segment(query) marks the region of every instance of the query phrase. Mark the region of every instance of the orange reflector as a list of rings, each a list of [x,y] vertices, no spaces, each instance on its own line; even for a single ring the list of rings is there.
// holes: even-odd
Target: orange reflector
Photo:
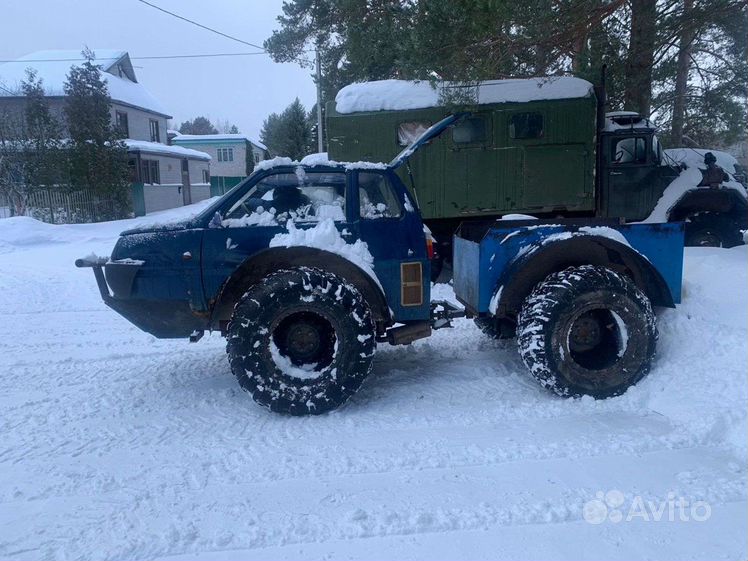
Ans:
[[[423,290],[422,267],[421,262],[401,263],[401,306],[420,306],[423,302]]]

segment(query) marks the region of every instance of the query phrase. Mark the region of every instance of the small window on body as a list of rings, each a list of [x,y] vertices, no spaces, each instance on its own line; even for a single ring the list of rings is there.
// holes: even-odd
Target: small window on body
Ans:
[[[531,139],[543,137],[544,128],[543,115],[539,113],[531,113],[520,113],[516,114],[511,117],[509,126],[510,138],[515,139]]]
[[[452,134],[453,142],[457,144],[467,144],[482,143],[486,141],[487,134],[486,131],[486,119],[482,117],[471,117],[462,120],[453,127]]]
[[[400,146],[409,146],[424,132],[430,128],[431,124],[430,122],[421,122],[413,121],[411,122],[403,122],[398,125],[397,139]]]
[[[358,176],[360,205],[360,216],[365,219],[374,220],[374,219],[399,218],[402,214],[402,210],[394,190],[386,175],[378,173],[366,172],[359,172]]]

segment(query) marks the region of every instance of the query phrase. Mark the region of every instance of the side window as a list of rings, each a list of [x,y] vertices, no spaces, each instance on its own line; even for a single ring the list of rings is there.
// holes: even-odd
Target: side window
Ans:
[[[454,126],[452,130],[452,134],[453,142],[457,144],[467,144],[482,143],[486,141],[487,137],[487,123],[485,117],[471,117],[463,120]]]
[[[421,122],[414,121],[410,122],[403,122],[398,125],[397,136],[398,145],[403,146],[409,146],[424,132],[430,128],[431,124],[430,122]]]
[[[371,220],[389,218],[399,218],[402,214],[402,210],[394,190],[389,180],[386,175],[378,173],[364,172],[359,172],[358,176],[358,180],[360,204],[360,217]]]
[[[345,221],[345,193],[346,177],[344,172],[310,172],[299,166],[294,173],[277,173],[265,177],[257,183],[223,215],[224,226],[276,225],[284,223],[289,220],[296,222],[314,222],[330,218],[336,221]]]
[[[629,137],[620,139],[613,139],[612,143],[611,162],[614,165],[640,163],[646,163],[646,146],[644,137]]]
[[[519,113],[511,116],[509,127],[510,138],[515,139],[530,139],[539,138],[543,137],[544,127],[543,115],[539,113]]]

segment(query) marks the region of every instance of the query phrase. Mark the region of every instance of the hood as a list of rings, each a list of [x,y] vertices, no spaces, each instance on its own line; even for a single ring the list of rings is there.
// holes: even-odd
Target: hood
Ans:
[[[132,228],[121,232],[121,236],[136,234],[150,233],[171,231],[184,230],[188,228],[190,222],[185,220],[186,221],[169,222],[171,223],[154,224]]]
[[[391,168],[396,169],[402,165],[419,149],[433,139],[440,135],[450,126],[471,114],[467,112],[460,112],[448,116],[433,125],[419,136],[416,140],[397,155],[389,164]]]

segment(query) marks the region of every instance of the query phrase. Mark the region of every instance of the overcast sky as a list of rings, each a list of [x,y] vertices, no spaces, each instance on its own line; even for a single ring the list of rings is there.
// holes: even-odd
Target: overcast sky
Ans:
[[[219,36],[156,10],[136,0],[23,0],[3,2],[0,20],[0,60],[14,59],[34,51],[46,49],[80,49],[85,45],[95,48],[127,50],[131,57],[162,55],[250,52],[255,49]],[[133,60],[138,80],[175,116],[171,124],[176,127],[182,121],[202,114],[213,120],[228,120],[237,124],[242,132],[257,138],[264,118],[271,112],[279,112],[298,96],[309,110],[315,101],[315,89],[309,70],[296,64],[276,64],[265,54],[254,56],[165,60]],[[281,12],[282,0],[148,0],[153,4],[259,46],[277,27],[276,18]]]

